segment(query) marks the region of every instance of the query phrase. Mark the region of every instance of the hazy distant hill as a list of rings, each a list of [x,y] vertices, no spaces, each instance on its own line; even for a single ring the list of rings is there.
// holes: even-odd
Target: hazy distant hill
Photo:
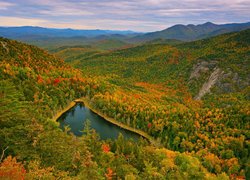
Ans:
[[[101,30],[86,30],[64,29],[60,29],[37,27],[28,26],[18,27],[0,27],[0,36],[17,40],[44,48],[48,50],[52,50],[58,48],[62,46],[75,46],[90,45],[101,50],[111,50],[124,48],[143,43],[160,44],[168,44],[172,45],[180,43],[182,41],[191,41],[210,37],[222,34],[231,32],[235,32],[243,30],[250,28],[250,22],[246,23],[239,23],[218,25],[209,22],[199,25],[176,25],[161,31],[158,31],[144,34],[131,31],[123,31]]]
[[[175,39],[184,41],[188,41],[206,38],[207,37],[211,37],[217,35],[219,35],[225,33],[234,32],[244,30],[250,28],[250,22],[246,23],[242,23],[226,24],[220,25],[214,24],[210,22],[207,22],[207,23],[199,25],[191,25],[193,24],[187,25],[176,25],[161,31],[154,32],[143,34],[145,35],[139,35],[135,37],[130,39],[130,41],[135,42],[141,42],[150,41],[156,39]]]
[[[103,35],[120,34],[122,35],[133,34],[136,32],[130,31],[121,31],[105,30],[101,30],[97,29],[93,30],[86,30],[66,29],[62,29],[48,28],[38,27],[28,26],[25,26],[21,27],[0,27],[0,36],[4,36],[3,37],[15,39],[20,38],[24,38],[28,36],[39,37],[69,37],[78,36],[93,37]]]
[[[10,38],[41,47],[42,48],[49,50],[57,48],[63,46],[91,45],[100,49],[110,50],[130,46],[130,44],[124,40],[126,40],[135,36],[139,34],[132,31],[123,31],[101,30],[85,30],[63,29],[58,29],[38,27],[26,26],[21,27],[0,27],[0,37]]]
[[[91,37],[93,38],[88,38],[83,36],[65,37],[53,37],[33,36],[28,36],[20,38],[16,38],[17,40],[30,44],[34,45],[47,50],[52,50],[65,46],[73,46],[71,47],[77,46],[81,46],[92,45],[90,46],[96,47],[102,50],[109,50],[122,48],[130,45],[124,41],[120,40],[114,37],[118,35],[109,35],[111,36],[105,35],[100,35],[102,36]],[[123,37],[123,34],[119,36]]]

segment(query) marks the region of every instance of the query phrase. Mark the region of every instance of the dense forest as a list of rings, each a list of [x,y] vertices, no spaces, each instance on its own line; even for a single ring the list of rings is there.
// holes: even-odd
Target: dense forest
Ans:
[[[61,47],[52,51],[54,55],[36,47],[11,40],[0,38],[0,143],[2,154],[0,161],[0,179],[132,179],[223,179],[246,178],[250,177],[249,157],[250,141],[249,65],[250,55],[250,29],[236,33],[226,34],[207,39],[185,43],[178,43],[171,45],[162,42],[148,43],[134,47],[110,51],[100,50],[86,46]],[[107,140],[100,140],[98,134],[86,124],[83,137],[77,137],[69,133],[69,129],[63,131],[58,127],[58,123],[52,120],[54,115],[72,101],[82,97],[86,98],[91,107],[110,117],[131,127],[144,131],[157,141],[159,145],[154,145],[142,139],[136,143],[125,139],[121,136],[115,141]]]

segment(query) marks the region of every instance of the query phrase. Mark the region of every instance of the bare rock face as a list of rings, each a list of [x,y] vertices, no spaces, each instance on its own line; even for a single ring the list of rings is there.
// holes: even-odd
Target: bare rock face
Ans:
[[[211,69],[212,69],[216,66],[217,62],[218,61],[211,61],[209,62],[200,60],[200,62],[193,66],[191,74],[189,79],[191,80],[193,79],[197,79],[201,76],[200,75],[207,72]]]
[[[7,47],[7,43],[6,42],[2,42],[1,40],[1,44],[6,51],[8,53],[9,53],[9,49]]]
[[[198,62],[194,65],[193,66],[189,79],[188,83],[190,87],[194,86],[196,88],[195,90],[197,94],[195,95],[194,99],[200,100],[205,94],[210,93],[220,94],[229,93],[240,91],[250,86],[250,73],[248,72],[242,72],[241,69],[245,69],[241,65],[227,66],[227,64],[220,64],[219,61],[221,60],[212,60],[208,61],[204,60],[198,60]]]
[[[239,78],[237,73],[233,74],[235,73],[232,73],[232,71],[228,70],[228,72],[223,74],[221,82],[218,82],[217,85],[222,91],[227,93],[232,92],[233,92],[233,83],[237,83],[239,82]],[[227,82],[222,82],[226,80],[226,79],[230,79],[231,81],[231,83]]]
[[[218,68],[214,68],[214,69],[209,78],[203,85],[201,89],[199,91],[198,95],[196,95],[194,99],[199,100],[207,93],[209,93],[211,88],[219,81],[222,76],[224,72],[220,69]]]

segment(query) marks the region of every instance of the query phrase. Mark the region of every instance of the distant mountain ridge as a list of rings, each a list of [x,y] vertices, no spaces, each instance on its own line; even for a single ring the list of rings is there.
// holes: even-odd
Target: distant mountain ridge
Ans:
[[[54,49],[63,46],[92,45],[96,45],[102,49],[109,50],[117,49],[139,44],[144,43],[173,44],[177,44],[184,41],[192,41],[206,38],[215,36],[226,33],[236,32],[250,28],[250,22],[244,23],[240,23],[224,24],[220,25],[209,22],[197,25],[190,24],[186,25],[178,24],[161,31],[159,31],[148,33],[140,33],[128,30],[129,31],[102,30],[98,29],[92,30],[61,29],[30,26],[14,27],[0,27],[0,36],[11,39],[17,40],[34,45],[47,49]]]
[[[104,30],[97,29],[91,30],[85,30],[69,29],[71,28],[66,29],[46,28],[42,27],[28,26],[22,26],[20,27],[0,27],[0,36],[4,36],[3,37],[16,39],[17,38],[23,38],[28,36],[39,37],[72,37],[76,36],[93,37],[103,35],[111,35],[116,34],[125,35],[133,34],[137,33],[129,30],[128,31]]]
[[[190,25],[184,25],[178,24],[164,30],[155,32],[148,33],[141,35],[139,35],[130,39],[131,42],[142,42],[151,41],[155,39],[173,39],[185,41],[189,41],[201,39],[214,36],[219,35],[224,33],[235,32],[243,30],[250,28],[250,22],[244,23],[240,23],[224,24],[220,25],[209,22],[206,23],[198,25],[188,24]]]

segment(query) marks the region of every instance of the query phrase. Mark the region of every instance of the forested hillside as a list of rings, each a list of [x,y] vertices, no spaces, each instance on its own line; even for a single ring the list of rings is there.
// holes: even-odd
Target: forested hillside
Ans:
[[[249,38],[250,30],[246,30],[239,33],[234,33],[222,35],[213,38],[171,46],[165,44],[146,44],[144,45],[111,52],[99,52],[92,53],[94,50],[79,50],[76,57],[76,53],[65,53],[59,50],[56,54],[60,57],[65,57],[68,62],[74,61],[75,66],[85,70],[87,74],[104,76],[113,74],[121,77],[116,79],[126,80],[126,82],[138,82],[163,83],[169,80],[183,80],[188,86],[193,95],[197,94],[199,90],[213,72],[217,69],[224,73],[218,78],[214,91],[222,93],[227,92],[236,92],[246,88],[249,84]]]
[[[217,127],[232,130],[225,134],[221,134],[219,138],[229,136],[223,144],[218,138],[214,140],[215,151],[209,148],[201,148],[207,144],[208,137],[203,133],[196,131],[198,126],[206,132],[206,128],[211,128],[202,123],[211,123],[215,115],[225,118],[222,110],[215,111],[206,109],[199,115],[177,102],[176,107],[183,107],[182,111],[175,113],[178,109],[173,109],[171,103],[164,110],[160,104],[162,97],[164,102],[173,102],[166,95],[176,90],[161,88],[157,92],[153,85],[138,82],[134,92],[122,91],[120,87],[110,83],[106,77],[92,77],[85,75],[85,71],[75,69],[39,48],[8,39],[0,38],[0,145],[1,149],[0,170],[0,179],[122,179],[178,179],[228,179],[230,175],[236,176],[245,175],[246,165],[244,165],[247,152],[245,138],[244,122],[235,131],[231,128],[234,124]],[[52,117],[72,100],[83,96],[88,99],[91,105],[97,107],[109,115],[128,124],[136,126],[155,136],[161,137],[164,131],[165,137],[161,140],[165,146],[179,151],[173,151],[160,147],[153,146],[144,140],[134,143],[120,137],[115,141],[104,141],[99,139],[97,134],[86,126],[84,136],[78,137],[68,133],[68,129],[64,132],[58,127],[58,123],[52,121]],[[191,129],[186,132],[176,129],[184,120]],[[151,104],[146,100],[159,97],[159,107]],[[157,126],[156,122],[168,122],[169,126]],[[187,133],[195,133],[191,137],[193,142],[188,142]],[[157,119],[161,113],[169,119]],[[192,106],[199,108],[200,104],[195,102]],[[170,128],[169,135],[165,132],[166,127]],[[216,148],[218,140],[222,149]],[[215,155],[223,152],[223,158]],[[152,91],[156,93],[151,96],[147,91]],[[187,92],[182,88],[178,94]],[[192,145],[199,140],[197,146]],[[145,93],[145,99],[140,97]],[[195,128],[191,123],[195,122]],[[231,149],[231,143],[235,144]],[[187,93],[184,97],[189,97]],[[123,99],[118,98],[123,95]],[[187,149],[192,146],[192,150]],[[237,147],[239,142],[241,146]]]
[[[95,53],[91,55],[79,54],[78,58],[71,58],[72,54],[67,57],[67,61],[72,63],[76,67],[81,69],[91,77],[102,77],[117,89],[111,93],[101,94],[94,96],[91,101],[92,105],[106,115],[135,128],[141,129],[154,137],[169,149],[181,152],[188,152],[198,157],[204,166],[212,173],[217,173],[225,172],[229,175],[238,175],[249,176],[249,111],[250,107],[249,100],[249,74],[250,48],[249,44],[250,30],[246,30],[238,33],[232,33],[198,41],[171,46],[164,44],[147,44],[118,51]],[[63,58],[63,52],[59,55]]]

